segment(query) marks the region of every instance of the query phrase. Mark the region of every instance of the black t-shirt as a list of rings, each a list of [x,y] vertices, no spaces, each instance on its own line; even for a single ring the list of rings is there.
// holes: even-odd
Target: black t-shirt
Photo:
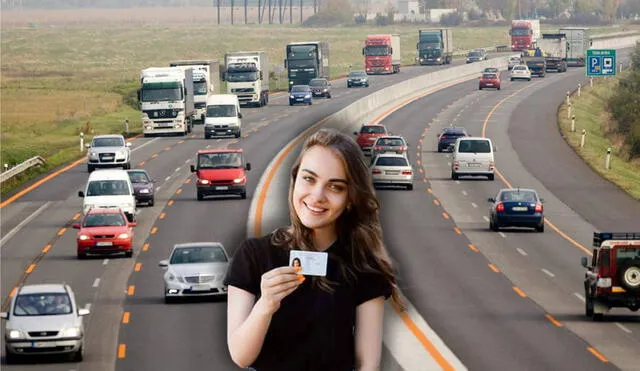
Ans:
[[[337,241],[328,249],[327,278],[336,284],[333,293],[325,292],[312,283],[310,277],[281,302],[281,306],[273,316],[259,356],[251,367],[259,371],[316,370],[331,371],[353,370],[355,365],[354,331],[356,307],[369,300],[382,296],[386,299],[391,295],[391,285],[382,275],[371,273],[356,273],[356,279],[351,283],[342,276],[335,254],[340,253],[341,247]],[[284,248],[272,246],[270,242],[271,234],[264,237],[247,239],[235,253],[225,284],[245,290],[255,295],[257,300],[260,296],[261,275],[268,271],[289,264],[289,252]]]

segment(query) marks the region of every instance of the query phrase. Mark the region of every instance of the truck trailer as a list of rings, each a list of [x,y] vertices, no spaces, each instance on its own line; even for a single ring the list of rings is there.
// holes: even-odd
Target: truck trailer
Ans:
[[[546,62],[546,70],[548,71],[553,70],[559,72],[566,72],[567,68],[567,41],[564,34],[543,34],[541,39],[538,42],[538,47],[544,54]]]
[[[568,66],[576,66],[580,67],[585,66],[586,52],[590,46],[589,28],[583,27],[566,27],[560,28],[559,33],[566,35],[568,45],[567,56],[567,62]]]
[[[170,62],[170,67],[177,67],[182,69],[189,68],[193,69],[193,80],[194,102],[195,111],[191,121],[198,121],[204,123],[206,108],[205,108],[208,95],[218,93],[220,88],[219,73],[219,62],[216,60],[181,60]]]
[[[417,49],[417,61],[420,65],[445,64],[450,64],[453,57],[453,33],[451,28],[444,28],[442,29],[427,29],[419,30]]]
[[[315,78],[324,78],[329,79],[329,43],[315,41],[313,42],[293,42],[286,45],[284,65],[288,72],[289,85],[288,89],[290,92],[292,85],[308,85],[311,80]]]
[[[365,70],[367,74],[391,74],[400,72],[401,61],[400,34],[379,34],[377,35],[367,35],[362,53],[365,59]]]
[[[227,83],[227,94],[232,94],[237,95],[241,105],[254,105],[260,107],[264,106],[268,104],[269,87],[269,68],[267,52],[261,51],[248,51],[244,52],[231,52],[225,54],[225,70],[223,78]]]

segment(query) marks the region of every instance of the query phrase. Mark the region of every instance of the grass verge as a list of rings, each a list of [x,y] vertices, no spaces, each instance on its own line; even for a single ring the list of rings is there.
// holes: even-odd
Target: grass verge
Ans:
[[[615,136],[612,130],[612,119],[606,108],[606,102],[615,90],[619,80],[615,78],[595,79],[593,88],[587,86],[581,90],[581,94],[579,98],[576,91],[570,98],[572,114],[576,117],[575,132],[571,132],[571,120],[566,116],[568,115],[566,102],[563,103],[558,112],[558,121],[561,132],[566,141],[575,151],[590,167],[604,178],[615,184],[634,198],[640,201],[640,160],[628,161],[621,140]],[[609,170],[605,170],[605,159],[608,147],[612,149],[611,161]],[[580,148],[582,129],[586,130],[585,146]]]

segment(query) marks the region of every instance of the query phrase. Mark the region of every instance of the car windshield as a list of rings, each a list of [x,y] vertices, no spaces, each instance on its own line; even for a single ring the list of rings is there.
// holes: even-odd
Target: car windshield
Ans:
[[[367,76],[365,72],[363,71],[352,71],[354,72],[350,72],[348,76],[350,78],[361,78]]]
[[[146,173],[147,172],[139,171],[129,171],[128,173],[130,179],[132,183],[148,183],[149,179]]]
[[[497,75],[492,73],[486,73],[484,74],[483,74],[482,78],[485,79],[497,79]]]
[[[377,140],[376,145],[379,146],[404,146],[404,142],[402,139],[398,138],[381,138]]]
[[[360,134],[383,134],[387,132],[383,126],[375,125],[377,126],[371,125],[366,125],[361,128]]]
[[[311,86],[327,86],[328,84],[327,80],[321,79],[313,79],[315,80],[311,80],[309,84]]]
[[[481,56],[480,52],[469,52],[468,55],[468,57],[477,57]]]
[[[507,191],[503,191],[499,198],[500,201],[509,202],[537,202],[537,198],[536,193],[531,191],[517,190],[511,190]]]
[[[233,152],[223,152],[221,153],[214,153],[200,154],[198,157],[198,169],[211,169],[234,168],[242,168],[242,157],[241,153]]]
[[[307,92],[309,91],[309,87],[307,86],[293,86],[291,90],[291,92]]]
[[[227,259],[222,249],[218,246],[192,246],[188,247],[183,247],[175,249],[170,259],[170,264],[181,264],[202,263],[223,262],[227,262]]]
[[[491,153],[491,148],[488,140],[464,140],[460,142],[458,152],[463,153]]]
[[[408,166],[408,164],[406,158],[402,157],[379,157],[376,162],[375,166]]]
[[[100,196],[123,195],[130,195],[130,191],[126,180],[96,180],[90,182],[87,188],[86,196]]]
[[[207,105],[206,117],[234,117],[237,115],[236,110],[236,105]]]
[[[64,315],[72,313],[72,308],[70,298],[67,293],[38,293],[36,294],[27,294],[19,295],[16,299],[13,314],[16,316],[34,316],[57,315]]]
[[[463,132],[457,131],[446,131],[442,134],[445,135],[447,137],[463,137],[467,135]]]
[[[515,66],[513,70],[516,71],[526,71],[527,68],[524,66]]]
[[[489,67],[487,68],[485,68],[484,72],[498,72],[498,69],[497,68]]]
[[[123,138],[119,138],[115,137],[117,138],[94,138],[93,141],[92,147],[122,147],[124,146],[124,142]]]
[[[616,264],[619,268],[625,266],[632,261],[640,260],[640,248],[636,247],[620,247],[615,249],[616,253],[615,252],[616,258]]]
[[[120,213],[114,213],[102,214],[99,213],[95,214],[88,214],[84,220],[83,227],[91,227],[114,226],[125,226],[126,224],[125,220]]]

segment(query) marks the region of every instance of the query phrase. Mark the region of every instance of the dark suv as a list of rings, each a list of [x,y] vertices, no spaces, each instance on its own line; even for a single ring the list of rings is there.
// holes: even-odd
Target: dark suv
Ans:
[[[602,233],[594,232],[593,241],[593,254],[590,266],[587,257],[582,257],[581,262],[584,267],[588,269],[585,275],[584,285],[585,293],[585,315],[596,321],[602,320],[604,314],[614,307],[621,307],[636,311],[640,308],[640,232],[630,233]]]
[[[467,137],[468,135],[465,129],[461,127],[448,127],[443,130],[438,136],[438,152],[448,151],[452,150],[458,137]]]
[[[313,97],[322,97],[331,98],[331,83],[327,79],[323,78],[315,78],[317,79],[312,79],[309,83],[312,93]]]

